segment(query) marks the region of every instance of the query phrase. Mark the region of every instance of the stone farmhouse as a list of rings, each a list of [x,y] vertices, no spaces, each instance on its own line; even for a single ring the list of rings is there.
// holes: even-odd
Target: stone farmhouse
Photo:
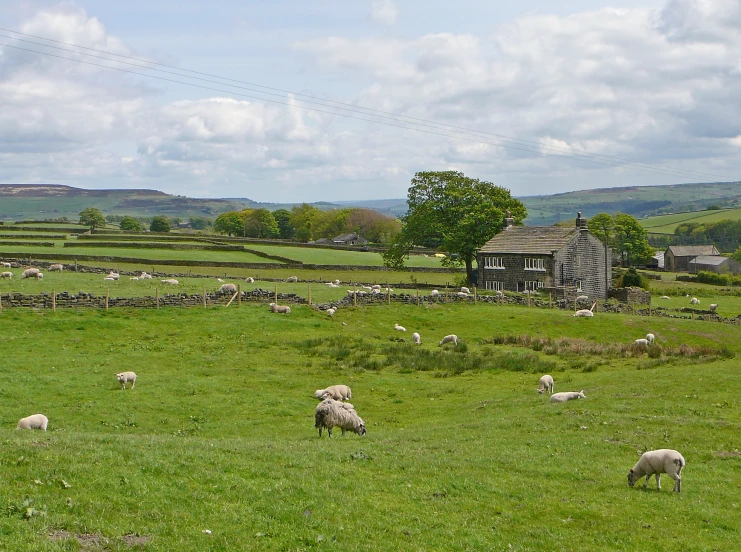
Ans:
[[[707,256],[703,255],[699,255],[688,262],[688,271],[694,275],[701,271],[706,271],[721,274],[737,274],[741,273],[741,264],[731,258],[718,255]]]
[[[665,270],[671,272],[678,272],[683,271],[685,272],[689,270],[689,262],[693,259],[699,256],[717,256],[721,254],[714,245],[701,245],[697,246],[669,246],[666,250],[664,256],[665,261],[664,266]]]
[[[360,235],[356,233],[346,233],[332,238],[332,243],[336,245],[364,245],[369,243],[367,239]]]
[[[586,295],[591,299],[606,299],[611,278],[611,267],[612,251],[608,248],[606,254],[604,245],[589,232],[586,219],[579,213],[574,228],[554,226],[515,226],[508,213],[503,230],[486,243],[477,253],[478,275],[478,285],[481,289],[522,292],[527,290],[550,289],[559,297],[571,291]]]

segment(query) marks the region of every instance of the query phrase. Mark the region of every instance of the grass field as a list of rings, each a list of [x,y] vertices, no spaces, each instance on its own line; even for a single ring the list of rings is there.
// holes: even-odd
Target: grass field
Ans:
[[[678,225],[687,222],[701,223],[714,222],[728,219],[733,220],[737,220],[741,219],[741,209],[724,209],[722,210],[704,211],[655,216],[639,220],[640,224],[650,233],[654,233],[673,234]]]

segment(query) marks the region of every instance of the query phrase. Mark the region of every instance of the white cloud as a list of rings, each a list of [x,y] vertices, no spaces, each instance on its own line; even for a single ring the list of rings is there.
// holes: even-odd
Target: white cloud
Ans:
[[[393,0],[373,0],[371,7],[371,16],[374,21],[387,25],[392,25],[397,22],[398,14],[398,9]]]

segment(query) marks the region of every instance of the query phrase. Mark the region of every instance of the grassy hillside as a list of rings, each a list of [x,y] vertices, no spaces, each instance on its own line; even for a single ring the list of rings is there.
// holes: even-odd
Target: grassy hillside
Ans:
[[[727,219],[734,220],[741,220],[741,208],[735,209],[729,209],[713,210],[693,212],[654,216],[639,220],[642,226],[651,233],[672,234],[678,225],[687,222],[701,223],[712,222],[716,222]]]

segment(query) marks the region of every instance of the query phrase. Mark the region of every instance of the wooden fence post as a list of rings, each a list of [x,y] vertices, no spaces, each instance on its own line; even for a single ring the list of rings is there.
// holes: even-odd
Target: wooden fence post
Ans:
[[[278,303],[278,292],[277,285],[275,286],[274,297],[274,301],[277,306]]]
[[[357,290],[354,290],[353,293],[353,306],[357,307]]]
[[[552,308],[552,293],[553,292],[549,291],[549,308]]]
[[[527,292],[527,305],[529,309],[531,306],[531,295],[530,290],[526,290]]]
[[[159,309],[159,289],[157,285],[155,289],[156,295],[156,309]]]
[[[204,286],[203,291],[203,307],[206,307],[207,305],[207,298],[206,293],[206,289]]]
[[[416,303],[418,306],[420,302],[419,299],[419,291],[417,288],[416,293]]]
[[[241,305],[241,284],[238,284],[237,287],[237,294],[238,292],[237,299],[237,306],[240,307]]]
[[[476,286],[473,287],[474,302],[475,306],[477,303],[477,290]]]
[[[55,312],[56,308],[56,293],[54,289],[52,292],[52,311]]]
[[[2,295],[0,292],[0,316],[2,313]]]
[[[106,290],[105,305],[106,312],[109,308],[109,289],[107,286]]]
[[[390,305],[390,287],[387,281],[387,305],[391,306]]]
[[[308,293],[307,291],[308,297],[308,304],[310,307],[312,303],[311,300],[311,286],[310,284],[306,284],[308,285]]]

